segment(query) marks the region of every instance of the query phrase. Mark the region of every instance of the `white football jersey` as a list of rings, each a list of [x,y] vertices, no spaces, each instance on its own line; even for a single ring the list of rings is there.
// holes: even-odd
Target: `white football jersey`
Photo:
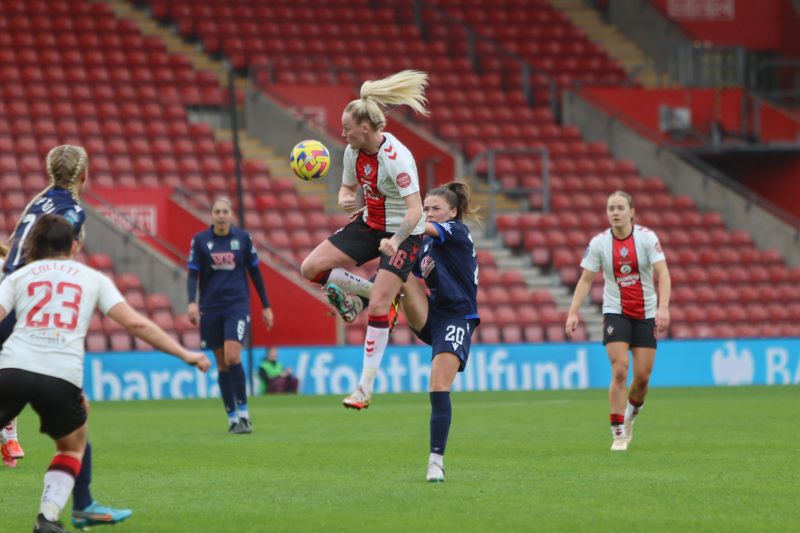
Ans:
[[[347,146],[344,153],[342,184],[348,186],[362,185],[366,207],[363,214],[363,220],[372,228],[393,233],[398,230],[407,210],[404,198],[419,191],[419,181],[415,161],[410,151],[391,134],[383,132],[384,141],[376,154],[368,154]],[[423,234],[425,217],[421,216],[411,234],[416,235]]]
[[[595,272],[603,270],[604,280],[603,313],[621,314],[628,317],[640,319],[656,317],[657,299],[653,277],[653,264],[666,259],[655,233],[647,228],[635,224],[631,235],[624,239],[616,239],[610,228],[597,235],[591,241],[580,264],[582,268]]]
[[[83,375],[84,342],[95,306],[105,313],[124,299],[112,281],[105,275],[83,264],[67,259],[46,259],[31,263],[10,274],[0,285],[0,305],[8,312],[15,310],[17,320],[13,332],[0,351],[0,368],[16,368],[60,378],[82,387]]]

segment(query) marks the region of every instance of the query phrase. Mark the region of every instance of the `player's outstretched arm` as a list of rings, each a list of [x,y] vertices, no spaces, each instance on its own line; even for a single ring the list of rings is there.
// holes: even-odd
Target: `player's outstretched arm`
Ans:
[[[160,351],[176,356],[188,364],[196,367],[203,372],[207,371],[210,366],[210,360],[202,353],[188,350],[178,343],[157,325],[134,309],[126,302],[120,302],[112,307],[107,314],[113,320],[121,325],[131,334],[147,342]]]

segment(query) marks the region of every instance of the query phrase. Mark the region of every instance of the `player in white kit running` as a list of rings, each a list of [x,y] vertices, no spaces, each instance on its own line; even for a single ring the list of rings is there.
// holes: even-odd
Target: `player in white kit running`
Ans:
[[[57,451],[44,477],[44,487],[34,532],[65,532],[58,519],[79,474],[87,440],[87,412],[82,390],[83,380],[84,342],[95,307],[126,328],[128,332],[148,342],[156,348],[179,358],[205,372],[211,364],[204,354],[187,350],[155,324],[128,305],[112,281],[101,273],[72,259],[80,245],[74,238],[74,227],[65,217],[45,213],[34,225],[26,241],[23,253],[27,264],[10,274],[0,286],[0,321],[13,309],[17,317],[13,332],[0,351],[0,427],[17,416],[28,403],[39,415],[42,431],[55,441]]]
[[[623,191],[616,191],[609,196],[607,204],[607,215],[611,228],[592,238],[581,263],[583,271],[575,290],[564,329],[568,337],[576,330],[579,321],[578,310],[590,290],[596,274],[602,269],[604,277],[603,312],[603,343],[606,347],[612,368],[612,377],[609,393],[612,451],[625,451],[632,437],[635,418],[642,409],[655,357],[657,342],[656,337],[667,332],[670,320],[669,305],[671,282],[664,254],[655,233],[650,229],[633,224],[634,211],[632,197]],[[634,374],[630,389],[627,390],[629,350],[633,353]],[[654,274],[658,275],[658,289],[654,283]]]

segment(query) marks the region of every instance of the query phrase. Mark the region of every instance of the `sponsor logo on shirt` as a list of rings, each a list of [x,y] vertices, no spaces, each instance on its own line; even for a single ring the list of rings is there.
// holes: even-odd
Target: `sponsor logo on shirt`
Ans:
[[[634,285],[635,285],[639,282],[640,278],[638,273],[633,274],[624,276],[620,276],[616,277],[616,281],[618,285],[622,288],[628,287]]]
[[[40,330],[31,331],[28,335],[29,339],[35,344],[53,346],[63,345],[67,342],[65,337],[61,332],[53,330]]]
[[[234,254],[231,252],[219,252],[211,254],[212,261],[211,268],[214,270],[232,270],[236,267]]]
[[[362,183],[362,186],[364,193],[365,198],[375,201],[383,200],[384,196],[371,187],[368,183]]]
[[[424,278],[427,278],[430,273],[435,267],[435,262],[432,256],[426,256],[421,259],[420,265],[420,270]]]
[[[402,173],[398,175],[396,180],[399,187],[402,188],[406,188],[411,185],[411,177],[406,173]]]

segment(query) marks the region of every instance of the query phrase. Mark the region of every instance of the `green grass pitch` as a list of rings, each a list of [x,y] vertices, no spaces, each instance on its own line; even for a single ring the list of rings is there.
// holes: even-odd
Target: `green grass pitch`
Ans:
[[[424,479],[428,452],[428,397],[420,394],[377,396],[369,409],[358,413],[342,409],[339,397],[261,397],[252,399],[253,435],[228,435],[220,400],[94,403],[89,417],[94,454],[94,496],[105,504],[135,509],[132,518],[118,526],[92,528],[110,532],[431,531],[792,531],[800,530],[800,390],[796,387],[652,389],[628,452],[610,452],[607,400],[604,390],[541,392],[457,393],[453,396],[454,416],[446,458],[446,483],[429,485]],[[0,469],[0,531],[30,531],[41,494],[43,472],[53,452],[51,441],[39,433],[36,415],[28,408],[20,420],[21,440],[27,455],[16,469]]]

